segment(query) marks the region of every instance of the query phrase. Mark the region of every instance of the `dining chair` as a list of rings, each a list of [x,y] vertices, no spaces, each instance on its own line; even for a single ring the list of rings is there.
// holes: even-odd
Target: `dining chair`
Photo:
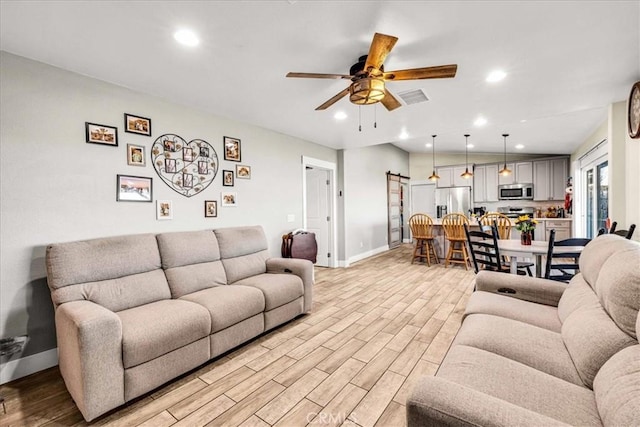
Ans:
[[[465,223],[468,227],[469,222],[466,216],[461,213],[452,213],[445,216],[442,220],[442,226],[444,230],[445,237],[449,243],[448,250],[445,259],[445,267],[452,263],[463,264],[468,271],[468,265],[470,260],[466,244],[467,240],[464,228]],[[457,253],[460,257],[454,257]]]
[[[574,275],[579,272],[579,266],[578,262],[580,253],[557,253],[552,250],[556,247],[567,246],[585,246],[592,240],[587,238],[571,238],[558,241],[555,241],[555,229],[551,229],[549,235],[549,242],[547,254],[545,273],[544,278],[568,283]],[[552,273],[557,270],[560,273]],[[554,263],[554,259],[559,261]]]
[[[535,264],[531,262],[525,261],[517,261],[516,263],[518,274],[526,274],[531,277],[533,276],[531,269]],[[510,258],[507,256],[502,256],[502,262],[505,264],[510,264]],[[510,239],[511,230],[509,227],[509,231],[507,235],[506,239]],[[494,221],[494,227],[499,230],[497,221]],[[501,237],[498,231],[498,237],[498,238],[502,240],[506,238]]]
[[[489,212],[479,218],[479,222],[483,227],[490,227],[495,224],[497,228],[498,234],[499,239],[510,239],[512,230],[513,224],[510,218],[505,215],[501,213],[495,212]]]
[[[435,263],[440,263],[435,248],[433,230],[433,220],[429,215],[418,213],[411,216],[409,220],[409,225],[415,244],[412,256],[411,263],[413,264],[416,259],[425,259],[428,266],[430,266],[431,258],[435,258]]]
[[[509,268],[505,267],[500,256],[497,240],[498,240],[498,232],[495,226],[488,227],[491,232],[470,230],[468,225],[464,223],[464,229],[471,258],[475,272],[478,273],[480,269],[501,272],[509,272]],[[479,263],[483,267],[479,268]]]
[[[621,236],[625,237],[626,239],[630,240],[634,233],[636,226],[635,224],[632,224],[629,228],[628,230],[617,230],[612,233]]]

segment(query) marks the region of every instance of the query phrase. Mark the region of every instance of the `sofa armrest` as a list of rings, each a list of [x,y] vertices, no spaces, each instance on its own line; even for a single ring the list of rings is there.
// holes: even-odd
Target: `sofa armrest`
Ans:
[[[304,307],[303,312],[307,313],[311,310],[313,299],[314,269],[313,264],[309,260],[290,258],[269,258],[266,262],[267,273],[290,274],[294,274],[300,277],[303,283],[304,291]]]
[[[55,318],[59,358],[59,368],[69,391],[85,419],[89,421],[106,412],[125,403],[124,384],[124,370],[122,358],[122,327],[120,319],[115,313],[95,303],[83,300],[64,303],[56,308]]]
[[[425,376],[419,380],[413,391],[409,396],[406,403],[407,421],[407,427],[422,426],[515,426],[520,425],[543,426],[568,426],[560,421],[521,407],[487,394],[438,377]]]
[[[511,274],[488,271],[480,271],[476,277],[476,290],[490,292],[512,297],[536,303],[553,306],[557,306],[561,296],[568,286],[563,283],[546,279],[536,278]]]

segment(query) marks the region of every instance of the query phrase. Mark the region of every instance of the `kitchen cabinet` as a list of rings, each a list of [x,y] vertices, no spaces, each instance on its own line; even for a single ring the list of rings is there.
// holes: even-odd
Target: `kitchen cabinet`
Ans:
[[[473,181],[474,202],[491,202],[498,201],[498,193],[497,189],[498,183],[498,164],[486,164],[486,165],[475,166]]]
[[[568,173],[568,158],[557,158],[555,159],[533,161],[533,168],[534,200],[539,201],[555,201],[564,200],[565,196],[565,192]]]
[[[437,188],[453,187],[472,186],[473,184],[473,178],[468,179],[462,178],[461,174],[465,172],[466,166],[463,165],[459,166],[453,166],[439,167],[435,169],[440,178],[437,182]],[[472,170],[472,165],[469,165],[469,169]]]
[[[507,167],[513,172],[506,176],[498,175],[498,185],[506,185],[520,183],[533,183],[533,166],[532,162],[513,162],[511,163],[507,163]],[[505,164],[500,164],[500,170],[504,165]]]
[[[555,241],[565,240],[571,238],[571,221],[563,220],[544,220],[545,226],[545,236],[546,240],[549,240],[551,230],[554,229],[556,230]]]

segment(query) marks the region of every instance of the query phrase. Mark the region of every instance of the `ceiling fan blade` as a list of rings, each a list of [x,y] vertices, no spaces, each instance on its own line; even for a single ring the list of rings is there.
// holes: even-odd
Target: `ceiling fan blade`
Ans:
[[[365,72],[371,68],[379,70],[387,56],[394,46],[398,39],[397,37],[376,33],[375,32],[370,48],[364,68]]]
[[[348,75],[336,74],[308,73],[294,72],[289,72],[285,77],[308,78],[334,79],[351,79],[355,76]]]
[[[388,111],[392,111],[397,108],[401,107],[402,105],[389,91],[389,90],[385,88],[385,95],[380,102],[383,104]]]
[[[383,73],[383,78],[386,80],[413,80],[422,79],[445,78],[455,77],[457,69],[457,64],[452,64],[450,65],[438,66],[392,71]]]
[[[349,87],[348,87],[343,90],[324,103],[315,109],[318,110],[324,110],[326,109],[338,101],[349,93]]]

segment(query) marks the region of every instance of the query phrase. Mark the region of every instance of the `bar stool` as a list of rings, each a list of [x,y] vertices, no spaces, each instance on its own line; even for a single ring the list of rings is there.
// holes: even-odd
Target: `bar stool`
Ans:
[[[465,225],[469,226],[469,221],[465,215],[461,213],[452,213],[445,216],[442,220],[442,224],[446,238],[449,242],[449,249],[448,249],[445,261],[445,267],[450,263],[455,263],[464,264],[468,271],[469,256],[466,243]],[[459,254],[461,257],[454,257],[455,254]]]
[[[433,221],[431,217],[425,214],[419,213],[411,216],[409,220],[409,224],[413,238],[415,239],[415,244],[412,256],[411,263],[413,264],[416,258],[421,259],[425,259],[428,266],[430,267],[430,262],[432,257],[435,258],[435,262],[440,263],[434,246],[433,225]]]
[[[512,223],[509,217],[501,213],[495,212],[488,212],[479,219],[480,224],[483,226],[483,232],[485,227],[490,227],[494,225],[494,221],[497,228],[499,239],[504,240],[510,239],[513,224]]]

